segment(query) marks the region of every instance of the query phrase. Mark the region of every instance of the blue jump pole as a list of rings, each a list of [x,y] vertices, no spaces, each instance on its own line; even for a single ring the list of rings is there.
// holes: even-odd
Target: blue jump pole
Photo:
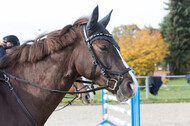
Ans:
[[[132,117],[131,118],[132,126],[140,126],[140,88],[138,83],[138,86],[136,94],[131,100],[131,115]],[[133,73],[134,75],[134,71],[132,71]]]
[[[131,118],[132,126],[140,126],[140,90],[139,85],[137,91],[137,92],[135,96],[131,99],[131,115],[132,117]]]

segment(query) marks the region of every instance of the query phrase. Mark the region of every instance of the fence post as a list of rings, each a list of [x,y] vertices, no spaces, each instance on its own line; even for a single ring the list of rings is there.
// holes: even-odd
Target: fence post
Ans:
[[[104,117],[105,114],[107,113],[105,109],[104,108],[105,102],[106,102],[104,98],[105,93],[103,88],[102,91],[102,109],[103,121],[105,120]]]
[[[137,81],[137,86],[138,86],[136,94],[131,100],[131,122],[132,126],[140,126],[140,87]],[[131,72],[134,74],[134,71]]]
[[[149,76],[146,76],[146,99],[149,99]]]
[[[132,121],[132,126],[140,126],[140,87],[138,86],[137,92],[135,96],[131,99],[131,120],[132,118],[131,123]]]

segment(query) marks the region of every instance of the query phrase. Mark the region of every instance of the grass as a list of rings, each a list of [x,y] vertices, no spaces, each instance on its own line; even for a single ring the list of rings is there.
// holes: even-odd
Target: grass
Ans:
[[[149,93],[149,98],[147,101],[146,97],[146,93],[145,89],[140,91],[140,99],[141,103],[160,103],[177,102],[190,102],[190,86],[186,87],[161,87],[156,96],[153,95]],[[162,85],[182,85],[186,84],[188,85],[185,78],[175,78],[177,79],[165,80],[163,81],[168,83]],[[94,94],[94,99],[92,103],[93,104],[101,104],[101,91],[97,91],[96,94],[95,96]],[[62,102],[63,103],[65,104],[72,99],[68,99],[64,98]],[[80,100],[76,100],[75,99],[74,104],[81,104],[81,102]],[[68,95],[66,96],[70,96],[72,95]]]
[[[147,101],[146,96],[146,92],[145,90],[141,90],[140,93],[140,97],[141,103],[145,103],[149,102],[153,103],[157,102],[155,103],[176,102],[190,102],[190,89],[189,85],[188,87],[164,87],[162,86],[158,92],[159,93],[155,96],[149,93],[149,98]],[[166,84],[162,84],[165,85],[188,85],[185,78],[175,78],[177,79],[168,80],[168,83]]]

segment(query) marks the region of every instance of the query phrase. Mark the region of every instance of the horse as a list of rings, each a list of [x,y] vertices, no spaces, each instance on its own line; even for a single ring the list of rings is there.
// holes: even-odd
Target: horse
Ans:
[[[86,93],[84,93],[74,94],[72,95],[74,96],[81,100],[84,105],[90,104],[93,100],[93,94],[90,92]],[[69,92],[70,92],[85,91],[89,89],[89,86],[82,83],[76,82],[74,82],[74,83],[69,90]],[[83,80],[80,78],[78,78],[78,80]]]
[[[79,93],[77,94],[77,92],[82,91],[86,91],[90,89],[89,85],[86,85],[82,83],[76,82],[74,82],[74,83],[71,87],[68,92],[73,92],[71,93],[75,92],[74,93],[76,92],[76,94],[73,94],[74,97],[73,98],[72,97],[65,97],[67,98],[72,98],[67,104],[58,109],[54,110],[57,111],[59,111],[65,108],[70,105],[72,105],[72,101],[73,103],[76,98],[77,98],[81,100],[84,105],[90,104],[93,100],[93,94],[91,92],[85,93]],[[80,77],[79,80],[82,80]]]
[[[84,17],[77,20],[72,25],[67,25],[61,29],[40,36],[35,39],[35,43],[31,45],[25,43],[18,47],[14,47],[13,51],[5,56],[0,61],[0,126],[43,126],[49,117],[64,97],[75,81],[77,77],[83,76],[92,81],[92,87],[95,83],[100,86],[96,88],[92,88],[93,91],[104,88],[116,95],[117,99],[122,102],[127,100],[133,97],[137,90],[137,82],[135,77],[131,70],[122,57],[120,53],[120,49],[110,33],[105,29],[110,19],[112,11],[98,22],[98,6],[94,8],[90,17]]]

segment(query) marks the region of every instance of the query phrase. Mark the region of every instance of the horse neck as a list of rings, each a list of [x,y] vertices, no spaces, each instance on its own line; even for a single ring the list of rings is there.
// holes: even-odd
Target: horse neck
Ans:
[[[75,77],[78,75],[74,74],[70,75],[67,79],[66,75],[68,72],[68,67],[71,62],[67,62],[69,61],[72,54],[72,49],[67,55],[64,51],[53,54],[47,57],[42,61],[40,61],[36,63],[28,63],[17,65],[14,69],[7,69],[7,73],[8,72],[18,77],[28,81],[31,82],[36,83],[42,86],[53,89],[68,91],[75,79]],[[19,92],[17,92],[21,99],[27,107],[30,106],[29,111],[32,110],[36,110],[31,112],[31,113],[36,119],[38,123],[38,117],[45,117],[42,119],[44,119],[42,123],[45,123],[46,120],[61,101],[65,94],[52,93],[48,91],[43,90],[26,84],[20,84],[18,81],[12,80],[13,85],[16,89]]]

